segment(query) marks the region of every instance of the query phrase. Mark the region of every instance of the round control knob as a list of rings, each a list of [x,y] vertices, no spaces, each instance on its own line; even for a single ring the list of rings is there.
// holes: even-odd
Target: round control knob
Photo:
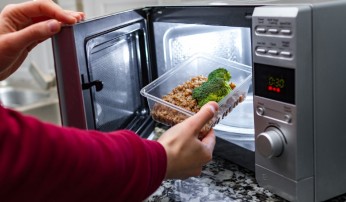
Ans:
[[[259,134],[256,139],[256,150],[263,156],[267,158],[270,158],[280,156],[282,153],[284,148],[284,144],[283,139],[284,141],[283,135],[280,130],[274,127],[268,127],[266,131]]]

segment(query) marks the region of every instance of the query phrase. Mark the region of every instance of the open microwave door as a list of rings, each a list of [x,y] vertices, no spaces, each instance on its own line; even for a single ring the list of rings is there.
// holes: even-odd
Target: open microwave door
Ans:
[[[93,129],[103,131],[111,131],[119,129],[129,129],[140,133],[144,126],[148,127],[147,122],[151,122],[146,102],[139,92],[142,87],[147,84],[150,79],[150,67],[147,48],[147,32],[145,15],[144,10],[132,10],[125,12],[119,13],[100,18],[96,18],[73,25],[64,27],[60,33],[53,37],[53,47],[62,122],[63,126],[70,126],[85,129]]]

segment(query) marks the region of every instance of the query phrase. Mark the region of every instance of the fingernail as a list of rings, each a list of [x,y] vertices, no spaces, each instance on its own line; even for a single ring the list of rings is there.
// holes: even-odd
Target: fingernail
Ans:
[[[75,18],[73,19],[79,18],[79,14],[75,12],[67,12],[67,13],[69,16]]]
[[[50,20],[48,23],[48,25],[50,32],[55,33],[59,31],[60,27],[60,23],[55,20]]]
[[[75,18],[80,19],[82,17],[77,13],[71,13],[70,15],[74,17]]]
[[[68,18],[66,22],[64,23],[73,24],[76,22],[77,22],[77,20],[75,16],[70,12],[72,11],[64,11],[66,17]]]
[[[209,107],[214,114],[216,110],[214,106],[214,105],[210,104]]]

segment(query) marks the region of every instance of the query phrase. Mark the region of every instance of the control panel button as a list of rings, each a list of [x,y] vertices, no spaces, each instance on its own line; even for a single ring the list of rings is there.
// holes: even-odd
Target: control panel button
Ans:
[[[293,32],[289,29],[283,29],[279,31],[281,32],[280,33],[285,35],[289,35]]]
[[[269,52],[268,53],[271,55],[277,55],[280,53],[276,50],[272,49],[267,51]]]
[[[265,109],[262,107],[258,106],[256,110],[257,114],[260,115],[264,115]]]
[[[257,47],[256,52],[260,54],[264,54],[268,51],[264,48],[258,48]]]
[[[268,32],[272,34],[276,34],[280,31],[278,29],[274,28],[270,28],[269,27]]]
[[[263,27],[256,27],[256,32],[259,33],[266,33],[267,29]]]
[[[287,114],[285,115],[284,116],[284,121],[288,123],[291,123],[292,122],[292,118],[291,115]]]
[[[255,141],[256,149],[259,153],[260,154],[266,158],[268,158],[279,157],[282,153],[284,149],[284,139],[283,135],[280,130],[274,127],[269,127],[266,131],[261,133],[257,136]]]
[[[280,55],[286,57],[291,57],[292,55],[292,53],[288,51],[282,51],[281,50]]]

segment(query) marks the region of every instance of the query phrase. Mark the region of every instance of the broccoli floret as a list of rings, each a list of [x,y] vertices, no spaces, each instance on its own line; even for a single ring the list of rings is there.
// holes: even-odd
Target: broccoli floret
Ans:
[[[193,90],[192,97],[197,100],[198,106],[202,107],[205,104],[210,101],[214,101],[218,102],[223,99],[226,95],[232,91],[232,89],[228,83],[231,77],[231,74],[224,68],[219,68],[209,73],[208,77],[208,81],[203,83],[200,87],[198,87]]]
[[[218,102],[223,99],[226,95],[232,91],[229,84],[224,79],[216,77],[203,83],[200,87],[195,88],[192,93],[192,97],[197,100],[198,104],[198,106],[202,107],[205,104],[210,101],[213,101]]]
[[[225,80],[225,81],[229,81],[231,79],[231,75],[230,72],[229,72],[224,68],[219,68],[215,70],[210,73],[209,72],[208,79],[209,80],[211,80],[215,78],[221,78]]]

